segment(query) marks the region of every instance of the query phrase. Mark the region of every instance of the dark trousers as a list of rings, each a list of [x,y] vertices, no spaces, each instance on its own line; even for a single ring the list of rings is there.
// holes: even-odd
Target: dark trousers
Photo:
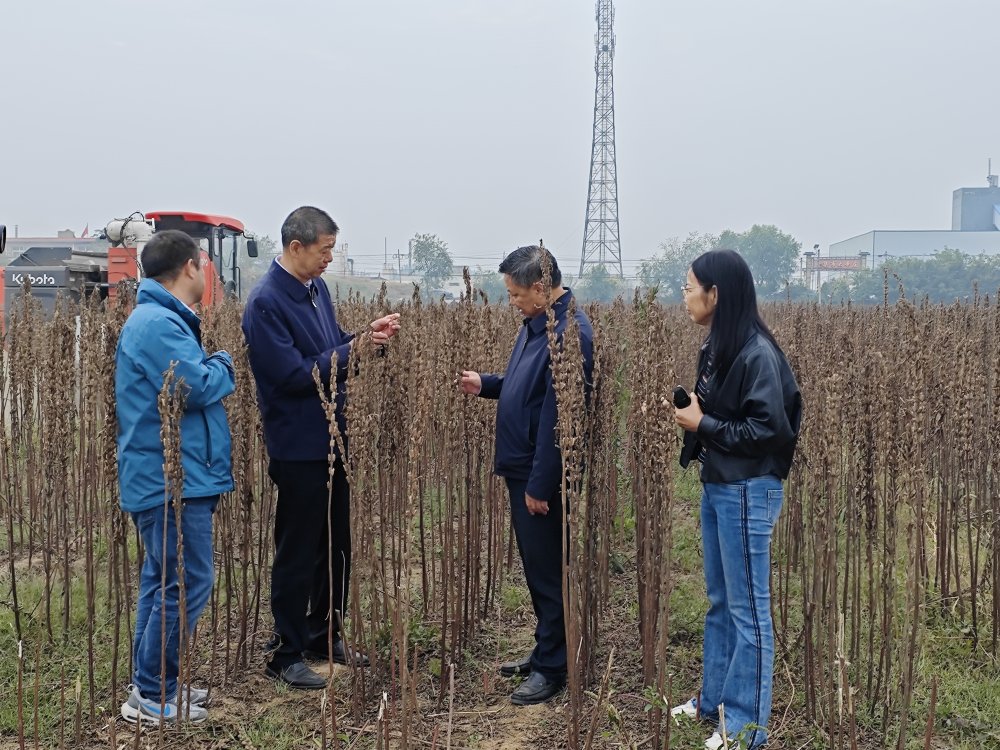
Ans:
[[[566,646],[562,591],[562,551],[563,547],[562,526],[563,513],[561,500],[557,498],[550,502],[548,515],[529,515],[525,501],[526,481],[506,479],[511,507],[511,519],[537,623],[535,634],[536,645],[531,656],[531,669],[543,674],[561,676],[566,672]]]
[[[342,462],[337,461],[332,481],[332,491],[328,489],[329,469],[327,461],[307,461],[297,462],[270,460],[269,475],[278,488],[278,495],[275,524],[275,554],[272,568],[271,604],[279,645],[272,657],[272,665],[281,669],[300,660],[304,650],[326,653],[330,628],[335,642],[339,637],[338,613],[342,617],[346,609],[351,557],[350,512],[350,492]]]

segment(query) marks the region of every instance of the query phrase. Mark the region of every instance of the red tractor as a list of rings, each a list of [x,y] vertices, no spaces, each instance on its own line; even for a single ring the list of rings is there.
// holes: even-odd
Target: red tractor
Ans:
[[[257,240],[247,236],[243,223],[228,217],[188,212],[158,211],[144,214],[137,212],[124,219],[115,219],[106,226],[104,235],[110,245],[99,249],[75,250],[71,247],[61,247],[58,240],[53,240],[53,246],[30,246],[4,269],[3,285],[0,289],[0,308],[6,317],[27,282],[34,298],[40,301],[47,312],[52,313],[59,295],[71,301],[79,301],[96,293],[102,299],[114,299],[118,285],[124,279],[142,279],[141,249],[157,230],[176,229],[186,232],[201,245],[207,284],[203,304],[212,305],[227,295],[238,296],[242,295],[241,260],[258,256]],[[0,225],[0,254],[6,231]]]

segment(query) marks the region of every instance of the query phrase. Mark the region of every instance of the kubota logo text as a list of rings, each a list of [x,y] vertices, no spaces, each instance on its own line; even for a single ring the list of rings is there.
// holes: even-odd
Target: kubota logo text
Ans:
[[[42,273],[38,275],[21,273],[11,273],[11,281],[17,285],[22,285],[26,278],[31,286],[55,286],[56,280],[54,276],[48,273]]]

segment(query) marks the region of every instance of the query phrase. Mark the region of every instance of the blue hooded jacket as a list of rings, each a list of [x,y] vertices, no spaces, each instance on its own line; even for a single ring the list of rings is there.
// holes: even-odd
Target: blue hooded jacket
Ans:
[[[183,498],[213,496],[233,489],[230,431],[222,399],[235,391],[235,380],[231,356],[224,351],[207,356],[201,344],[200,318],[156,280],[144,279],[138,288],[137,304],[122,329],[116,351],[115,389],[118,426],[118,459],[121,506],[125,512],[137,512],[162,505],[165,501],[164,458],[160,434],[161,424],[157,401],[165,373],[173,362],[177,362],[174,372],[177,379],[183,378],[186,397],[180,428],[182,465],[184,472]]]

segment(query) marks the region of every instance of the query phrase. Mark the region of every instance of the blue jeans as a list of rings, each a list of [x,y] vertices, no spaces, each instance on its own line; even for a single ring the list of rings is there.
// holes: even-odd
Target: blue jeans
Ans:
[[[135,638],[133,645],[133,682],[143,697],[152,700],[160,699],[161,679],[165,681],[165,694],[168,701],[176,694],[179,665],[180,621],[176,523],[174,507],[171,503],[165,510],[162,506],[131,514],[145,547],[145,557],[140,578]],[[209,599],[214,581],[212,518],[219,496],[184,499],[181,516],[187,628],[190,634]],[[165,657],[165,670],[161,676],[161,655]],[[166,588],[161,586],[164,572],[166,576]],[[164,523],[167,534],[164,548]]]
[[[718,720],[718,706],[723,704],[727,734],[734,741],[742,731],[741,747],[754,748],[766,743],[766,726],[771,712],[774,644],[769,585],[771,533],[782,507],[783,493],[781,480],[774,476],[762,476],[730,484],[704,483],[701,514],[706,585],[710,607],[705,619],[703,663],[704,672],[700,703],[703,715]]]

